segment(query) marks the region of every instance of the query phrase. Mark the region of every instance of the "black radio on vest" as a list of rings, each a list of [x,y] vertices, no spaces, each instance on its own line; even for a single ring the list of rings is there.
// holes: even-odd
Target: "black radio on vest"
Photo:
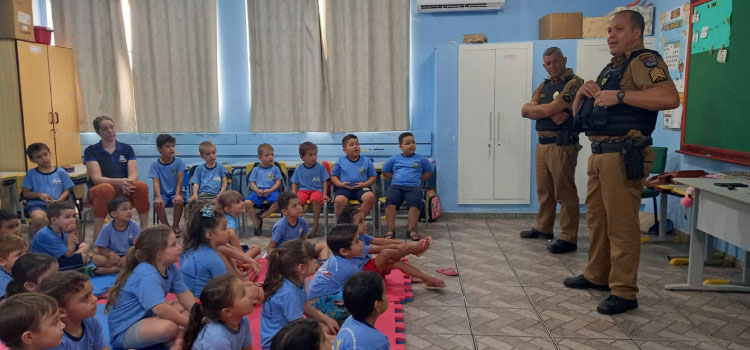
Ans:
[[[588,135],[621,136],[626,134],[631,129],[639,130],[646,136],[650,136],[655,127],[658,111],[652,111],[624,104],[620,104],[607,107],[594,106],[594,98],[584,98],[576,115],[576,129],[584,132]],[[620,81],[625,70],[633,59],[644,53],[651,53],[661,58],[658,52],[652,50],[645,49],[632,52],[628,58],[619,66],[607,65],[597,78],[597,84],[604,90],[620,90]]]

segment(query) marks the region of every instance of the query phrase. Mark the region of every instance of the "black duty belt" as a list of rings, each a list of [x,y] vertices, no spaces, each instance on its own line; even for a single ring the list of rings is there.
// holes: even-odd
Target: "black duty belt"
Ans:
[[[550,137],[543,136],[539,136],[539,141],[538,139],[539,144],[547,144],[556,143],[556,137],[554,136],[548,136]]]
[[[591,149],[593,154],[612,153],[621,153],[627,141],[622,141],[618,142],[591,142]],[[637,149],[641,149],[651,145],[652,143],[652,137],[646,137],[637,141],[633,140]]]

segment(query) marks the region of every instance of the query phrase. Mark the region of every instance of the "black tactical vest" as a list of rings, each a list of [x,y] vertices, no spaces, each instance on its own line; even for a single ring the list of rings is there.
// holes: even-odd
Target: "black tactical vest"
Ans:
[[[632,129],[639,130],[646,136],[650,136],[655,127],[658,111],[652,111],[625,104],[619,104],[607,107],[594,106],[594,98],[584,98],[577,114],[576,125],[588,136],[600,135],[609,136],[622,136]],[[611,63],[605,67],[596,80],[602,90],[620,90],[620,83],[623,73],[633,59],[644,53],[649,52],[661,58],[658,52],[652,50],[644,49],[633,52],[622,64],[615,67]]]
[[[551,79],[546,79],[542,88],[542,96],[540,99],[539,104],[551,103],[554,99],[554,94],[561,92],[567,83],[575,77],[573,74],[564,78],[559,83],[552,83]],[[567,129],[568,130],[572,130],[574,126],[574,121],[572,117],[566,120],[563,124],[557,125],[549,118],[540,119],[536,121],[536,130],[541,131],[554,131]],[[566,111],[571,115],[573,114],[568,110]]]

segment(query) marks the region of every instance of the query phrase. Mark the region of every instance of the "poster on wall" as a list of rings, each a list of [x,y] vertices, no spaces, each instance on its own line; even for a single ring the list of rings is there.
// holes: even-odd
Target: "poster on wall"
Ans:
[[[672,9],[668,11],[664,11],[659,14],[659,26],[661,30],[661,50],[664,60],[667,65],[670,74],[680,95],[680,106],[672,110],[664,111],[663,118],[663,127],[666,129],[679,129],[681,125],[683,108],[682,103],[685,84],[685,73],[688,44],[688,40],[690,5],[688,1],[683,5]]]

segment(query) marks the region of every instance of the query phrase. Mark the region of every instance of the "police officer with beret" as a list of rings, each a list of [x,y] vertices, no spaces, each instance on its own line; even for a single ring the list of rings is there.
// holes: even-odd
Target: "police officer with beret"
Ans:
[[[576,124],[592,142],[592,154],[588,160],[588,189],[586,203],[590,243],[588,262],[584,274],[564,279],[564,285],[569,288],[611,290],[610,296],[598,305],[597,312],[604,314],[617,314],[637,308],[637,277],[641,247],[638,210],[645,177],[649,172],[656,157],[651,145],[651,134],[655,128],[658,111],[676,108],[679,104],[678,93],[669,75],[667,66],[657,52],[645,49],[643,42],[644,19],[638,12],[627,10],[616,13],[610,20],[608,42],[612,60],[602,71],[596,81],[588,81],[581,87],[573,103]]]
[[[535,238],[552,239],[557,203],[561,203],[560,224],[562,231],[558,240],[548,246],[549,251],[556,254],[566,253],[576,250],[579,219],[579,200],[575,183],[575,169],[579,150],[578,133],[574,131],[574,122],[571,109],[573,100],[583,83],[582,79],[574,74],[573,70],[566,67],[567,59],[558,47],[549,47],[543,54],[543,66],[550,76],[536,88],[531,101],[522,107],[522,116],[536,121],[536,128],[539,138],[535,159],[537,191],[540,204],[536,222],[531,230],[521,232],[521,238]]]

